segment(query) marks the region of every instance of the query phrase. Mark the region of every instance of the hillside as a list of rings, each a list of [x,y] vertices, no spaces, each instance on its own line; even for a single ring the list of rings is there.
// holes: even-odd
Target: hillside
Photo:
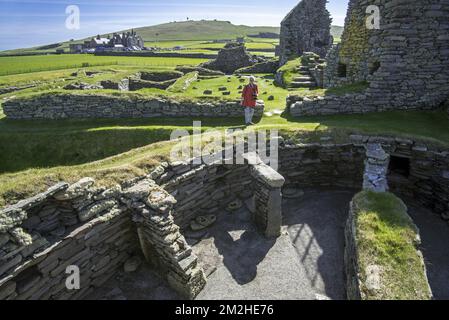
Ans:
[[[280,33],[280,27],[253,27],[241,25],[233,25],[232,23],[225,21],[214,21],[202,20],[200,21],[192,21],[172,22],[154,26],[139,28],[135,29],[139,35],[141,35],[145,41],[187,40],[206,40],[229,39],[235,39],[236,37],[253,35],[262,32]]]
[[[146,42],[159,41],[204,41],[226,39],[234,39],[241,36],[248,36],[257,34],[261,32],[280,33],[280,27],[255,27],[240,25],[235,25],[226,21],[218,21],[202,20],[200,21],[194,21],[172,22],[158,25],[139,28],[134,29],[141,35]],[[60,43],[52,44],[36,47],[4,51],[0,52],[0,55],[23,54],[40,54],[51,53],[58,49],[63,49],[68,51],[69,45],[69,41]],[[342,33],[343,27],[333,26],[331,31],[335,38],[340,38]],[[81,42],[86,39],[82,39],[75,42]],[[117,31],[120,32],[125,32],[129,30]]]
[[[344,27],[340,26],[333,26],[335,25],[331,26],[331,32],[332,36],[336,39],[340,39],[343,33],[344,29]]]

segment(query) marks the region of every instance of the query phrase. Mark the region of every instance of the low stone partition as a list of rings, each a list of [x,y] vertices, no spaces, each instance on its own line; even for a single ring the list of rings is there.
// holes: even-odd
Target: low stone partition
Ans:
[[[177,225],[184,229],[188,228],[191,221],[199,216],[218,213],[220,209],[225,208],[232,202],[237,199],[244,200],[252,196],[253,193],[251,185],[252,181],[247,165],[229,165],[218,163],[206,164],[201,160],[192,159],[184,162],[177,162],[172,164],[164,163],[153,171],[149,176],[159,184],[176,199],[173,216]]]
[[[255,208],[253,215],[253,219],[257,227],[267,238],[275,238],[281,236],[282,216],[282,195],[281,190],[286,180],[277,172],[261,161],[250,166],[250,173],[254,180],[254,198]]]
[[[400,99],[396,100],[385,97],[384,98],[367,93],[362,94],[347,94],[343,96],[335,96],[331,95],[322,97],[306,97],[297,99],[294,103],[290,103],[289,110],[290,114],[295,117],[324,115],[347,114],[362,114],[376,112],[381,112],[393,110],[434,110],[439,108],[441,103],[441,98],[417,97],[412,101],[405,103]]]
[[[178,101],[162,98],[148,98],[137,95],[129,95],[83,94],[45,94],[36,96],[32,98],[17,98],[3,102],[3,110],[8,119],[72,119],[95,118],[144,118],[167,117],[244,117],[244,110],[238,101],[195,102]],[[264,103],[259,103],[255,109],[255,118],[260,120],[264,111]]]
[[[427,277],[426,269],[422,253],[418,249],[420,242],[419,230],[408,215],[406,205],[398,198],[392,194],[386,193],[375,193],[371,191],[365,191],[356,195],[351,202],[349,215],[345,231],[345,257],[346,287],[348,300],[431,300],[433,295]],[[396,250],[383,250],[385,246],[393,246]],[[389,233],[397,236],[389,238]],[[378,221],[382,221],[381,228]],[[401,252],[400,256],[396,252]]]
[[[105,80],[100,82],[101,87],[105,89],[115,90],[124,91],[129,91],[130,89],[130,80],[127,78],[119,81],[117,81]]]
[[[173,288],[184,297],[192,299],[202,290],[205,285],[206,281],[203,270],[198,264],[198,260],[197,256],[193,254],[191,248],[181,234],[179,226],[175,224],[173,216],[174,210],[174,206],[177,202],[173,196],[159,186],[152,180],[148,179],[144,179],[134,186],[124,191],[124,200],[134,212],[133,221],[137,223],[137,231],[141,247],[145,257],[148,262],[165,276],[172,288]]]
[[[134,78],[130,78],[129,81],[129,91],[136,91],[141,89],[150,88],[154,88],[164,90],[168,88],[176,82],[176,79],[161,81],[161,82],[145,80],[141,79]]]
[[[369,143],[366,147],[367,151],[366,156],[364,177],[363,188],[364,190],[368,190],[376,192],[384,192],[388,191],[388,186],[387,175],[389,167],[389,162],[390,156],[385,152],[380,144],[375,144]]]
[[[364,145],[355,145],[351,143],[343,144],[322,143],[306,144],[286,144],[279,149],[279,173],[286,178],[286,187],[304,188],[307,187],[339,187],[360,189],[363,181],[364,162],[366,153]]]
[[[0,299],[79,299],[85,297],[95,288],[100,286],[114,274],[138,249],[137,239],[128,209],[119,202],[117,196],[121,191],[119,186],[111,189],[95,188],[93,179],[86,178],[72,185],[61,183],[52,187],[45,192],[6,208],[0,211]],[[80,290],[70,290],[66,288],[67,271],[68,266],[76,266],[80,272]]]
[[[59,300],[84,298],[114,275],[128,259],[142,252],[147,259],[169,282],[171,286],[186,298],[194,298],[205,285],[203,270],[196,264],[197,259],[181,234],[173,218],[173,204],[177,202],[163,189],[150,179],[145,177],[108,189],[94,187],[94,179],[86,178],[74,184],[60,183],[42,193],[0,210],[0,299],[51,299]],[[80,277],[80,288],[76,289],[65,287],[68,277],[67,270],[74,267],[78,268]]]

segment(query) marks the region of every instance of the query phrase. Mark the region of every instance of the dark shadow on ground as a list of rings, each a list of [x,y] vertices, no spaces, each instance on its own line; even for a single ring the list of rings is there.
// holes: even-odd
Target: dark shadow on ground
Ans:
[[[254,280],[257,275],[257,267],[264,259],[277,240],[266,240],[256,229],[251,221],[249,212],[246,211],[240,215],[236,215],[224,213],[220,215],[216,224],[210,231],[214,239],[214,243],[219,253],[223,258],[223,263],[229,271],[236,282],[240,285],[244,285]],[[245,230],[238,239],[234,239],[230,234],[232,230]]]
[[[116,120],[102,120],[32,121],[16,121],[1,119],[0,124],[0,173],[12,173],[32,168],[49,168],[57,166],[64,166],[84,164],[121,154],[128,151],[154,143],[169,140],[174,129],[183,129],[192,134],[193,119],[169,119],[165,121],[152,119]],[[230,127],[234,129],[243,129],[243,119],[205,119],[202,123],[203,130],[216,127]]]
[[[165,280],[155,271],[144,262],[137,271],[132,273],[126,273],[123,271],[118,272],[116,275],[87,297],[85,300],[178,300],[182,298],[171,288],[170,288],[166,280]]]
[[[440,216],[426,209],[414,204],[413,200],[405,199],[409,209],[409,213],[420,230],[422,242],[420,248],[423,254],[426,264],[428,279],[435,299],[440,300],[449,300],[449,226],[446,222],[442,220]]]
[[[290,236],[312,287],[318,291],[324,290],[325,295],[331,299],[342,300],[346,299],[344,261],[344,249],[345,243],[344,230],[349,210],[349,204],[356,191],[344,190],[334,190],[330,191],[322,190],[313,190],[306,193],[302,200],[285,200],[283,207],[284,218],[283,223],[288,226]]]

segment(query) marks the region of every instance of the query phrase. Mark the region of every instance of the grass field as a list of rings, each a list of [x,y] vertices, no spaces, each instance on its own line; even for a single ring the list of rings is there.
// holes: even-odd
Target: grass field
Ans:
[[[62,180],[73,181],[84,175],[93,176],[102,183],[109,184],[140,174],[168,156],[169,144],[165,142],[174,128],[192,129],[192,119],[142,119],[35,121],[13,121],[5,118],[0,109],[0,205],[43,189],[50,184]],[[266,114],[253,129],[277,129],[300,140],[308,137],[319,139],[321,135],[331,136],[337,141],[345,138],[352,133],[365,133],[411,137],[449,145],[449,120],[443,112],[392,112],[377,114],[298,118],[292,118],[287,115],[278,115],[272,111],[284,111],[287,94],[311,95],[342,94],[363,89],[363,84],[337,90],[307,90],[289,91],[274,85],[273,75],[261,74],[256,76],[260,91],[260,98],[266,101]],[[2,95],[0,99],[40,94],[45,91],[52,92],[65,92],[61,88],[71,82],[83,82],[94,83],[108,79],[121,79],[142,70],[169,70],[180,64],[197,64],[205,60],[194,59],[160,58],[101,57],[78,55],[0,58],[1,71],[21,72],[25,67],[29,70],[38,70],[43,67],[61,69],[0,76],[0,86],[10,86],[34,83],[37,87]],[[143,89],[131,94],[148,95],[161,95],[192,100],[215,99],[239,99],[241,87],[248,81],[244,78],[223,76],[193,82],[186,90],[175,90],[171,92],[153,89]],[[220,130],[240,126],[243,119],[202,119],[204,130],[214,128]],[[72,64],[114,62],[116,59],[118,64],[80,68],[86,71],[96,71],[100,73],[90,77],[84,75],[72,76],[80,67],[72,68]],[[232,93],[225,97],[219,87],[224,87]],[[213,91],[211,95],[204,94],[205,89]],[[94,93],[97,91],[83,91],[83,94]]]
[[[178,58],[144,57],[115,57],[72,54],[64,55],[51,55],[37,56],[15,57],[0,57],[0,76],[53,70],[57,70],[77,68],[93,66],[126,65],[164,67],[174,67],[181,64],[186,65],[195,65],[208,60],[202,59]]]

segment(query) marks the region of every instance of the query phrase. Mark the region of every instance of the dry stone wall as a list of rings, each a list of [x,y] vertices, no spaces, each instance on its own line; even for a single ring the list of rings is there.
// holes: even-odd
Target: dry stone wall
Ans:
[[[363,189],[375,192],[384,192],[388,191],[388,187],[387,174],[389,166],[389,160],[390,156],[385,152],[380,144],[368,143],[366,146],[367,152],[366,156],[364,176]]]
[[[128,210],[116,198],[120,190],[119,186],[111,189],[95,188],[93,179],[86,178],[73,185],[63,183],[56,185],[44,192],[0,211],[0,258],[1,262],[0,273],[0,299],[80,299],[87,295],[95,288],[100,286],[118,270],[128,258],[135,254],[138,247],[133,224]],[[81,278],[81,290],[67,290],[65,283],[67,277],[66,268],[71,265],[79,267]]]
[[[281,24],[281,29],[279,53],[280,57],[280,64],[283,65],[292,58],[300,56],[306,52],[313,52],[324,58],[333,41],[330,31],[332,18],[326,8],[326,0],[302,0],[284,19]]]
[[[298,103],[290,110],[294,116],[376,112],[388,110],[434,109],[439,107],[449,96],[449,2],[437,0],[423,1],[419,0],[401,1],[392,1],[382,0],[374,2],[367,0],[350,0],[341,44],[330,51],[327,58],[328,67],[325,71],[325,86],[330,87],[359,82],[368,82],[370,87],[362,94],[351,94],[341,97],[332,96],[323,98],[315,98]],[[380,8],[380,29],[367,29],[366,24],[367,19],[366,8],[374,4]]]
[[[279,158],[279,174],[260,162],[250,164],[245,160],[239,165],[229,165],[218,162],[207,163],[193,159],[185,162],[163,163],[147,175],[108,189],[96,187],[93,179],[85,178],[74,184],[60,183],[37,195],[0,210],[0,299],[79,299],[87,296],[117,272],[129,258],[142,252],[149,263],[159,270],[173,288],[187,298],[194,298],[205,285],[204,273],[182,233],[193,219],[205,214],[218,214],[232,202],[253,197],[255,205],[253,212],[254,221],[267,237],[277,236],[280,229],[281,213],[281,188],[334,187],[361,189],[365,178],[365,185],[379,187],[378,181],[385,181],[387,161],[390,155],[390,166],[386,176],[391,190],[398,195],[411,198],[440,215],[449,223],[449,150],[422,142],[396,138],[353,135],[348,143],[298,144],[280,139]],[[81,273],[81,290],[70,291],[65,288],[66,268],[69,264],[79,266]],[[406,159],[405,169],[397,170],[396,158]],[[382,165],[382,170],[369,171],[369,165]]]
[[[166,117],[243,117],[244,111],[239,102],[233,101],[201,102],[180,102],[167,99],[157,98],[146,98],[138,96],[122,96],[102,95],[80,94],[49,94],[26,99],[13,99],[3,103],[3,109],[6,116],[10,119],[47,119],[102,118],[143,118]],[[255,119],[259,119],[263,116],[264,106],[260,100],[255,110]]]
[[[206,282],[203,270],[198,264],[198,259],[180,232],[180,228],[175,222],[173,216],[176,199],[165,190],[156,184],[153,180],[146,178],[141,181],[124,192],[123,200],[134,211],[133,220],[137,225],[137,231],[141,247],[144,255],[147,261],[164,275],[172,287],[185,298],[193,299],[203,288]]]
[[[265,59],[249,54],[243,44],[235,43],[227,43],[224,48],[219,51],[218,56],[215,60],[208,61],[200,65],[200,67],[223,72],[227,74],[231,74],[237,70],[241,68],[248,67],[261,62],[265,62]]]
[[[177,201],[147,176],[110,189],[96,188],[92,179],[86,178],[72,185],[61,183],[52,187],[45,192],[0,210],[0,299],[82,299],[104,283],[118,271],[129,258],[142,252],[149,262],[165,276],[171,286],[186,298],[194,298],[204,286],[205,282],[203,271],[197,264],[197,259],[181,234],[173,218],[173,206]],[[67,266],[78,266],[81,278],[81,290],[70,290],[66,288]]]
[[[229,165],[218,163],[206,164],[201,160],[188,160],[190,161],[170,164],[164,164],[157,168],[150,176],[166,190],[174,196],[177,202],[174,206],[174,218],[176,223],[183,228],[187,228],[192,220],[199,216],[209,214],[214,214],[218,213],[220,209],[224,208],[231,202],[238,198],[243,200],[248,198],[253,194],[251,184],[252,180],[249,174],[247,165]]]
[[[282,218],[282,194],[281,190],[285,182],[285,178],[270,167],[262,162],[250,166],[250,173],[254,180],[254,199],[255,209],[253,215],[254,222],[260,231],[268,238],[275,238],[281,236]]]
[[[351,143],[345,144],[301,144],[299,145],[286,143],[280,150],[279,155],[279,161],[280,165],[279,172],[286,180],[285,186],[290,187],[292,186],[300,188],[309,187],[340,187],[360,189],[362,185],[365,155],[366,151],[363,145],[355,146]]]

